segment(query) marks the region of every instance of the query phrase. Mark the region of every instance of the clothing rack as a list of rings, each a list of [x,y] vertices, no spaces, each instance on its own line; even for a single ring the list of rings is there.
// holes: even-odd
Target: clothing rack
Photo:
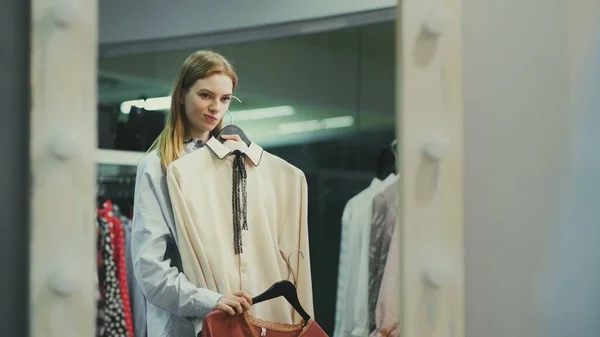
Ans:
[[[369,336],[388,335],[396,335],[398,327],[396,304],[398,300],[396,269],[398,263],[398,243],[394,236],[397,214],[396,204],[397,200],[398,176],[389,170],[380,170],[377,174],[386,173],[386,177],[374,177],[369,186],[349,199],[345,207],[341,221],[342,225],[336,308],[336,319],[333,337],[339,337],[351,335]],[[392,164],[395,158],[392,154],[396,141],[382,149],[386,156],[385,161],[380,160],[380,164]]]
[[[97,227],[97,267],[98,284],[96,330],[96,337],[114,337],[118,336],[133,337],[146,337],[146,321],[137,319],[146,315],[145,299],[134,277],[131,250],[131,214],[127,217],[120,207],[114,204],[112,200],[106,200],[98,205],[96,221]],[[109,179],[105,177],[108,181],[120,181],[117,179]]]

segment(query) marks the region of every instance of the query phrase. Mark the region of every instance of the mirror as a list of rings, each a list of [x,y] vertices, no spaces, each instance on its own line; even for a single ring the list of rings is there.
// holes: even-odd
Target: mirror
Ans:
[[[249,139],[270,154],[284,160],[304,172],[308,188],[307,203],[309,252],[303,252],[310,266],[315,321],[331,336],[350,333],[352,316],[363,312],[365,336],[380,327],[376,317],[376,307],[382,293],[395,292],[394,284],[385,280],[386,262],[395,223],[395,204],[386,198],[396,198],[396,168],[397,156],[395,121],[395,24],[390,21],[327,32],[217,46],[209,48],[223,55],[235,66],[240,83],[234,94],[242,102],[232,101],[229,108],[233,124],[242,129]],[[130,226],[134,193],[135,167],[165,125],[165,111],[170,105],[170,89],[182,63],[195,49],[99,58],[99,170],[98,190],[100,202],[110,200],[121,209],[123,224]],[[132,309],[134,319],[144,319],[134,306],[141,294],[133,276],[129,274]],[[249,232],[253,230],[252,219],[248,219]],[[143,325],[142,321],[134,321],[133,326]],[[225,116],[223,125],[229,124],[229,117]],[[249,266],[249,268],[264,268],[268,266]],[[255,202],[249,196],[248,204]]]

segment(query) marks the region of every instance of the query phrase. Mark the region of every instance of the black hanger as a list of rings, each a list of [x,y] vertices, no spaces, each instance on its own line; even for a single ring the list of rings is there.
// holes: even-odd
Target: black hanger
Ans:
[[[247,146],[250,146],[251,142],[242,129],[235,125],[231,124],[226,126],[219,132],[218,139],[222,144],[226,140],[221,137],[221,136],[226,135],[235,135],[237,134]]]
[[[273,299],[282,296],[285,298],[300,315],[306,324],[310,319],[310,315],[304,310],[299,301],[296,288],[290,281],[284,280],[275,283],[267,290],[261,294],[257,296],[252,299],[252,305],[257,304],[267,300]]]
[[[392,173],[396,174],[397,170],[396,163],[397,159],[396,152],[396,148],[397,142],[393,141],[390,145],[387,145],[381,149],[378,158],[376,172],[376,177],[382,180]]]

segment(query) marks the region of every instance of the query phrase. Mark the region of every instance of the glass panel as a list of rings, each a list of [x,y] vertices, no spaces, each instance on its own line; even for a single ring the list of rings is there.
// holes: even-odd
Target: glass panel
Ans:
[[[394,120],[395,102],[395,67],[394,22],[389,22],[338,31],[216,47],[211,49],[223,55],[234,64],[240,80],[235,95],[243,101],[231,103],[231,114],[224,117],[224,124],[232,123],[243,129],[250,139],[268,151],[302,170],[306,175],[309,192],[308,200],[310,253],[315,317],[320,325],[328,334],[333,335],[336,323],[336,308],[341,312],[345,311],[338,302],[340,282],[339,271],[341,265],[355,262],[341,260],[342,240],[342,214],[349,200],[368,187],[376,177],[382,180],[395,171],[395,155],[392,144],[395,138]],[[169,91],[182,62],[193,50],[137,55],[99,60],[100,106],[100,148],[113,150],[146,151],[164,125],[164,111],[169,105]],[[99,192],[128,209],[132,204],[133,187],[130,183],[136,168],[112,165],[107,161],[99,171]],[[370,312],[369,330],[373,330],[374,312]],[[131,153],[133,165],[140,158]],[[367,295],[377,298],[379,291]],[[345,244],[352,249],[360,249],[355,245]],[[361,291],[369,292],[365,284]],[[369,255],[369,250],[359,253]],[[359,275],[347,275],[355,279]]]

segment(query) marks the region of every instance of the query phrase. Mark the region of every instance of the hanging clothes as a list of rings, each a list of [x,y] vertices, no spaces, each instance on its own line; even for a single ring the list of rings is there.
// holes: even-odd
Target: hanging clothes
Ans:
[[[124,230],[120,218],[112,217],[113,226],[115,234],[115,258],[117,265],[118,278],[122,300],[125,320],[128,334],[130,337],[134,337],[133,322],[133,317],[131,309],[131,304],[128,281],[127,271],[125,257],[125,245]]]
[[[398,205],[398,176],[396,176],[391,183],[378,192],[373,199],[373,213],[370,240],[369,277],[368,291],[369,297],[368,305],[369,313],[369,330],[372,331],[376,328],[375,319],[375,313],[381,285],[390,247],[392,237],[396,224]]]
[[[98,210],[98,216],[105,218],[108,224],[111,237],[111,244],[113,251],[113,256],[116,267],[117,276],[122,306],[127,332],[127,336],[134,337],[133,324],[133,316],[132,316],[127,274],[125,262],[125,248],[124,229],[121,221],[119,217],[120,213],[119,207],[113,204],[111,200],[104,201],[102,207]]]
[[[356,336],[361,337],[368,335],[369,329],[368,293],[369,267],[369,256],[373,203],[373,197],[380,191],[382,187],[386,186],[394,180],[395,174],[390,174],[385,180],[374,178],[369,186],[348,201],[343,211],[341,237],[340,256],[334,333],[334,337]]]
[[[303,172],[285,161],[265,151],[254,142],[249,146],[242,142],[228,141],[222,143],[213,137],[207,142],[206,146],[171,163],[167,170],[167,182],[174,214],[184,274],[195,286],[208,289],[223,294],[243,289],[250,294],[262,293],[276,282],[289,277],[287,262],[288,256],[302,307],[313,317],[313,305],[307,218],[307,183]],[[251,308],[252,314],[258,318],[283,323],[296,323],[300,318],[285,299],[279,298]],[[196,333],[202,329],[202,319],[194,319]]]
[[[96,336],[112,336],[135,337],[130,292],[130,277],[127,271],[128,242],[125,237],[126,232],[123,223],[130,221],[126,217],[122,217],[118,206],[114,204],[109,200],[105,200],[97,210],[98,252],[97,270],[99,289],[99,297],[97,301],[97,311]],[[120,334],[121,323],[116,322],[122,320],[125,328],[125,334]]]
[[[119,110],[113,106],[105,104],[99,103],[97,107],[97,144],[98,148],[105,149],[115,149],[115,140],[117,129],[118,122],[118,118],[120,114]]]
[[[103,217],[97,218],[99,228],[101,232],[103,245],[101,250],[102,254],[102,268],[104,272],[101,286],[103,290],[104,300],[104,328],[101,337],[119,337],[128,336],[127,328],[125,318],[125,313],[123,309],[123,304],[118,276],[117,265],[115,261],[114,248],[114,240],[111,234],[110,224],[107,218]]]
[[[400,248],[399,237],[396,232],[398,226],[395,226],[391,241],[387,258],[382,278],[375,311],[375,330],[371,333],[370,337],[395,337],[399,335],[399,304],[400,298],[399,294],[400,288],[399,276],[400,258]]]
[[[114,144],[115,148],[120,150],[141,151],[146,151],[156,139],[164,128],[166,115],[160,111],[151,111],[133,106],[127,115],[127,121],[117,123],[116,128]]]
[[[96,284],[96,337],[100,337],[104,336],[105,326],[105,293],[104,289],[105,281],[105,274],[103,264],[104,257],[103,248],[105,244],[104,237],[104,231],[100,223],[101,220],[97,219],[96,224],[96,258],[97,256]]]
[[[312,319],[303,324],[282,324],[258,319],[246,312],[240,315],[232,316],[222,311],[215,311],[207,315],[203,323],[203,330],[197,337],[246,337],[250,336],[281,337],[327,337],[327,335],[319,325]]]

